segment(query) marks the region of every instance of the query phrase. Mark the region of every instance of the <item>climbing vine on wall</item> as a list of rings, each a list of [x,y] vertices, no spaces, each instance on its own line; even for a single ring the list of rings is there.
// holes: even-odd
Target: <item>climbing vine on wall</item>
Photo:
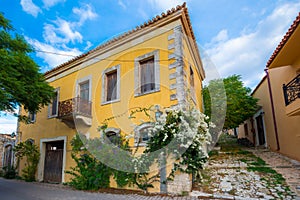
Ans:
[[[35,173],[36,173],[39,161],[40,155],[38,147],[29,140],[28,140],[24,142],[21,142],[17,145],[14,148],[15,155],[18,159],[18,164],[20,159],[25,159],[25,166],[23,170],[22,171],[23,173],[22,178],[24,178],[24,180],[29,182],[34,181],[35,181]]]
[[[104,137],[107,128],[110,121],[121,116],[116,116],[106,119],[99,128],[101,134],[100,138],[87,139],[83,136],[77,135],[72,142],[73,149],[72,156],[78,166],[67,172],[73,175],[73,179],[71,180],[70,184],[79,189],[96,189],[109,187],[110,183],[110,176],[113,176],[120,188],[129,185],[134,185],[147,192],[149,187],[153,187],[153,183],[159,180],[160,175],[158,171],[150,176],[149,172],[152,165],[162,166],[162,157],[165,161],[164,165],[171,164],[166,161],[172,159],[173,168],[168,180],[171,180],[177,170],[190,174],[198,175],[200,170],[208,158],[207,147],[210,141],[209,127],[214,125],[207,123],[208,118],[196,109],[188,106],[186,107],[174,107],[171,109],[165,109],[161,116],[155,120],[151,117],[152,108],[136,108],[130,111],[130,118],[136,118],[136,113],[144,113],[152,127],[147,129],[150,138],[137,157],[138,150],[140,147],[138,142],[134,149],[128,146],[130,137],[120,136],[120,142],[116,145],[109,142],[107,137]]]

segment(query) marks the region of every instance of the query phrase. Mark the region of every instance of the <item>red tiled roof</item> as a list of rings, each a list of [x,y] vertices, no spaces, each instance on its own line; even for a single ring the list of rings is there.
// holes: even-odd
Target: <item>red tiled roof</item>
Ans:
[[[194,41],[195,41],[195,37],[193,32],[191,23],[186,5],[186,2],[185,2],[181,5],[176,6],[176,8],[173,8],[165,13],[164,12],[160,15],[158,15],[147,22],[144,23],[129,31],[106,42],[91,50],[76,57],[44,73],[44,75],[47,75],[62,68],[71,63],[82,58],[83,58],[89,54],[105,47],[114,43],[119,40],[128,36],[140,30],[150,26],[151,25],[152,25],[158,21],[169,16],[178,11],[182,10],[183,14],[184,13],[188,23],[189,28],[191,32],[191,36]]]
[[[281,41],[275,50],[267,63],[266,67],[269,67],[273,61],[279,53],[290,37],[296,29],[300,23],[300,13],[299,11],[298,15],[293,23]]]

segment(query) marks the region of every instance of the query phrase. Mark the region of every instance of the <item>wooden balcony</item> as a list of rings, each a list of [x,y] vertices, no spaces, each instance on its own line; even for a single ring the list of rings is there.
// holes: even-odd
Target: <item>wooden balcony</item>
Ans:
[[[90,127],[92,124],[92,102],[86,100],[79,97],[75,97],[77,98],[74,98],[59,102],[58,117],[60,119],[67,125],[71,128],[74,128],[79,129],[83,127]]]
[[[300,115],[300,74],[299,74],[292,80],[287,84],[285,85],[284,83],[283,88],[283,90],[286,108],[286,113],[289,117],[290,116]]]

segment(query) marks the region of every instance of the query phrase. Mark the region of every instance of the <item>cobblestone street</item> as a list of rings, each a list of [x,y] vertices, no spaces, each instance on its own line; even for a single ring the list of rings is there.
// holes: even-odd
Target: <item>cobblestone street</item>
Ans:
[[[258,149],[259,150],[250,149],[249,151],[253,152],[254,155],[258,156],[264,160],[270,166],[279,173],[282,174],[290,188],[290,189],[300,197],[300,162],[295,160],[290,159],[278,153],[269,151],[268,150]]]
[[[33,182],[29,183],[18,180],[9,180],[0,178],[0,199],[19,200],[33,200],[38,199],[45,200],[52,199],[75,200],[86,199],[91,200],[95,199],[102,200],[110,199],[123,200],[132,199],[136,200],[140,199],[144,200],[164,200],[175,199],[179,200],[202,199],[238,199],[242,200],[275,199],[293,199],[300,200],[300,162],[288,158],[275,152],[272,152],[266,149],[257,148],[245,148],[237,145],[231,142],[226,146],[222,146],[219,150],[215,150],[211,152],[210,158],[202,174],[203,181],[196,186],[190,194],[190,196],[171,196],[131,194],[121,194],[98,192],[90,192],[74,190],[68,186],[60,184],[53,184]]]
[[[240,146],[236,146],[232,143],[218,151],[213,151],[205,170],[203,170],[203,180],[191,194],[193,196],[230,199],[300,199],[300,162],[290,159],[275,152],[260,148],[245,148]]]

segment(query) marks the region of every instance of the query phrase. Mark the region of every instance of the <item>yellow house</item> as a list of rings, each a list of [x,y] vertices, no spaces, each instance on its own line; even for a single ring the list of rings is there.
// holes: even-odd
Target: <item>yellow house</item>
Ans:
[[[259,104],[261,107],[252,119],[248,120],[242,125],[239,128],[239,137],[246,137],[257,146],[262,145],[289,157],[300,161],[300,24],[300,12],[299,14],[269,60],[266,67],[266,75],[261,81],[251,95],[259,99]]]
[[[59,182],[67,182],[71,177],[64,172],[75,165],[71,157],[71,148],[70,141],[77,132],[82,133],[91,138],[99,137],[100,133],[97,129],[105,119],[114,116],[122,116],[110,122],[108,135],[128,134],[135,133],[130,143],[133,147],[139,139],[142,143],[147,139],[140,134],[147,124],[143,124],[133,130],[132,121],[128,117],[131,109],[139,107],[148,107],[153,106],[159,109],[167,108],[175,105],[191,103],[198,109],[202,111],[202,100],[201,96],[202,82],[205,75],[185,2],[182,6],[178,6],[119,36],[114,38],[92,50],[76,57],[69,61],[60,65],[44,74],[46,79],[55,89],[56,95],[51,104],[32,117],[32,123],[28,125],[19,124],[19,140],[24,141],[30,139],[40,148],[41,157],[36,178],[40,181]]]

